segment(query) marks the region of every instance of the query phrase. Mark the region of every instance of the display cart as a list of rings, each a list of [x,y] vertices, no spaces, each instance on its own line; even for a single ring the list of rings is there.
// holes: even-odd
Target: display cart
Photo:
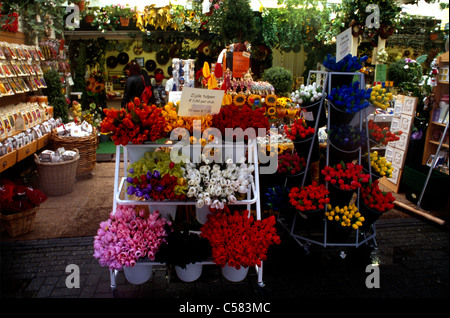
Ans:
[[[143,144],[129,144],[126,146],[116,145],[115,171],[114,186],[113,213],[115,213],[117,205],[143,205],[152,206],[195,205],[197,201],[138,201],[130,199],[126,193],[125,189],[127,169],[127,166],[138,160],[143,156],[145,152],[154,151],[158,148],[172,148],[176,144],[166,143],[147,143]],[[235,202],[233,205],[246,205],[250,214],[252,204],[256,206],[256,219],[261,220],[260,192],[259,189],[259,176],[258,155],[256,139],[251,139],[248,144],[240,143],[239,146],[243,146],[248,155],[248,162],[254,164],[254,179],[247,193],[247,199]],[[257,282],[259,287],[264,287],[263,278],[263,261],[260,266],[255,266],[257,277]],[[117,287],[116,280],[120,270],[110,269],[110,275],[111,287],[113,290]],[[163,263],[146,260],[144,261],[136,262],[136,266],[166,266]],[[225,143],[219,145],[223,151],[227,147],[233,147],[233,150],[227,149],[227,153],[236,153],[236,143]],[[211,259],[199,263],[205,265],[216,265]],[[121,153],[123,156],[123,169],[120,168],[121,160]],[[189,151],[193,151],[192,144]]]
[[[324,247],[330,246],[353,247],[358,247],[371,241],[376,247],[376,235],[375,224],[371,225],[368,231],[355,230],[355,239],[353,243],[347,240],[341,242],[329,241],[328,239],[329,221],[323,216],[323,232],[319,234],[317,238],[309,235],[306,231],[296,229],[299,219],[297,211],[291,221],[286,218],[279,218],[279,222],[289,233],[292,238],[307,252],[312,244],[318,245]],[[332,88],[332,76],[348,76],[357,77],[359,81],[361,90],[365,86],[364,74],[359,72],[354,73],[342,72],[309,71],[307,84],[310,85],[312,74],[325,77],[323,88],[323,92],[331,93]],[[369,138],[368,137],[367,110],[363,109],[356,115],[354,124],[359,124],[360,129],[365,125],[367,137],[367,149],[370,150]],[[315,130],[314,139],[317,135],[318,123],[324,102],[326,102],[328,114],[327,119],[327,127],[330,127],[331,102],[324,97],[320,105],[318,115],[315,119]],[[332,145],[327,140],[327,146],[326,165],[329,165],[329,156]],[[355,203],[359,209],[360,190],[358,189]],[[356,150],[358,153],[358,164],[361,164],[361,146]],[[312,142],[307,161],[306,170],[309,169],[309,160],[311,156]],[[370,163],[369,166],[369,174],[372,176]],[[326,181],[326,188],[328,189],[330,183]],[[305,183],[305,176],[301,185],[303,187]],[[307,176],[307,170],[304,175]],[[327,206],[324,210],[327,211]]]

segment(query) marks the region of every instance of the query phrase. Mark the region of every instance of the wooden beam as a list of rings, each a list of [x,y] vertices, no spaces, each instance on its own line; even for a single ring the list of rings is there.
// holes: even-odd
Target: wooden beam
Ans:
[[[430,214],[416,209],[404,203],[400,202],[396,200],[395,202],[394,200],[394,204],[398,206],[423,217],[438,224],[442,226],[445,225],[446,222],[443,220],[433,216]]]

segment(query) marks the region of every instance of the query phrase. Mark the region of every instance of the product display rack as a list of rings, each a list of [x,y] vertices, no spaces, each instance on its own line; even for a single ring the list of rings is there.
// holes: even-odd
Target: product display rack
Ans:
[[[145,153],[162,147],[167,148],[173,148],[174,144],[164,143],[148,143],[140,145],[132,144],[126,146],[116,145],[115,171],[114,186],[113,213],[115,213],[117,205],[143,205],[152,206],[195,205],[197,201],[139,201],[129,199],[124,188],[126,180],[127,166],[140,159]],[[252,204],[256,206],[256,219],[261,220],[260,192],[259,181],[259,175],[258,156],[256,139],[249,142],[245,147],[248,154],[248,161],[254,165],[254,179],[247,194],[247,199],[238,201],[231,205],[246,205],[250,214]],[[254,266],[257,273],[257,282],[259,287],[264,287],[263,278],[263,263],[261,260],[261,266]],[[165,266],[165,264],[159,262],[144,260],[136,263],[136,266]],[[114,270],[110,269],[110,273],[111,289],[117,288],[116,280],[119,270]],[[236,143],[224,143],[216,146],[225,149],[224,147],[233,147],[233,154],[236,154]],[[205,265],[217,265],[210,259],[198,263]],[[121,160],[121,154],[123,154],[123,170],[120,168]],[[194,147],[190,146],[190,152]]]
[[[328,220],[323,216],[323,233],[318,233],[318,238],[316,239],[311,236],[307,236],[305,231],[297,231],[296,228],[299,216],[296,210],[291,225],[285,219],[279,218],[279,222],[289,233],[294,240],[307,251],[312,244],[318,245],[323,247],[332,246],[341,246],[358,247],[372,240],[376,247],[376,235],[375,224],[372,224],[368,232],[361,231],[358,229],[355,230],[355,242],[332,242],[328,241]],[[334,72],[310,71],[308,78],[308,85],[310,84],[311,74],[322,74],[325,78],[324,92],[330,93],[332,89],[332,77],[335,75],[351,76],[357,78],[360,84],[360,90],[365,88],[364,74],[359,72],[354,73],[342,72]],[[368,133],[368,123],[366,109],[362,109],[355,117],[359,120],[355,123],[359,125],[360,130],[365,124],[365,129],[367,137],[367,148],[370,152]],[[335,147],[327,140],[326,157],[326,165],[329,165],[329,160],[330,146],[342,152],[346,152]],[[332,106],[330,101],[326,99],[328,116],[327,117],[327,127],[330,127],[331,111]],[[358,152],[358,164],[361,164],[362,151],[361,146],[355,150],[350,152]],[[357,189],[357,197],[355,203],[359,210],[360,189]],[[316,132],[318,127],[319,115],[315,120],[315,126]],[[370,175],[372,179],[371,168],[370,163],[368,167]],[[308,156],[308,162],[311,155],[312,144]],[[322,104],[321,102],[318,114],[321,112]],[[305,180],[304,177],[301,186],[304,186]],[[326,182],[326,188],[329,188],[329,182]],[[308,164],[305,170],[309,169]],[[325,207],[325,212],[327,211],[327,207]],[[307,171],[304,172],[306,177]]]

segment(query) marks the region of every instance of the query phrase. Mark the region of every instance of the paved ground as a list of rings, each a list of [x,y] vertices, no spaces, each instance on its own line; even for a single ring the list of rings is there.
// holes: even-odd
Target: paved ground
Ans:
[[[244,282],[232,283],[222,278],[219,268],[214,265],[205,265],[201,277],[193,283],[185,283],[179,280],[174,271],[163,266],[155,266],[152,279],[141,285],[132,285],[126,281],[123,272],[119,272],[116,289],[112,291],[110,287],[109,270],[101,267],[93,257],[92,237],[67,238],[12,242],[4,242],[1,246],[1,298],[123,298],[140,297],[164,299],[194,299],[200,301],[219,299],[238,299],[242,301],[278,301],[307,298],[449,298],[449,234],[447,230],[415,218],[379,220],[377,224],[377,247],[365,245],[358,248],[350,247],[320,247],[314,244],[308,253],[287,235],[286,231],[281,228],[282,244],[271,248],[268,259],[264,264],[264,288],[258,288],[256,273],[252,268]],[[70,264],[76,264],[80,271],[80,288],[66,288],[66,267]],[[366,288],[366,279],[374,271],[366,272],[366,266],[379,263],[379,288]],[[342,252],[346,255],[343,259]]]

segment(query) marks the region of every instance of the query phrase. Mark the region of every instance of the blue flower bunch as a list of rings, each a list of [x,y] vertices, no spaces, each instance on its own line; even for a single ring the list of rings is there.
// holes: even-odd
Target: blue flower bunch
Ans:
[[[289,200],[289,189],[286,188],[281,186],[275,186],[277,187],[272,187],[267,189],[266,193],[264,195],[265,200],[265,204],[266,206],[274,211],[279,211],[283,209],[287,209],[288,208]]]
[[[332,102],[336,108],[349,113],[356,113],[370,105],[369,100],[371,96],[372,89],[370,88],[366,90],[359,88],[359,82],[357,81],[349,86],[343,85],[342,87],[334,88],[332,89],[331,94],[328,95],[328,100]]]
[[[367,141],[367,137],[365,129],[360,129],[356,127],[344,124],[334,125],[332,123],[327,131],[328,137],[331,143],[336,147],[343,150],[354,150],[365,145]]]
[[[349,54],[342,59],[338,62],[336,61],[336,57],[332,56],[328,53],[323,62],[323,65],[329,70],[337,72],[354,72],[359,71],[362,67],[363,62],[367,61],[368,56],[359,57]]]

